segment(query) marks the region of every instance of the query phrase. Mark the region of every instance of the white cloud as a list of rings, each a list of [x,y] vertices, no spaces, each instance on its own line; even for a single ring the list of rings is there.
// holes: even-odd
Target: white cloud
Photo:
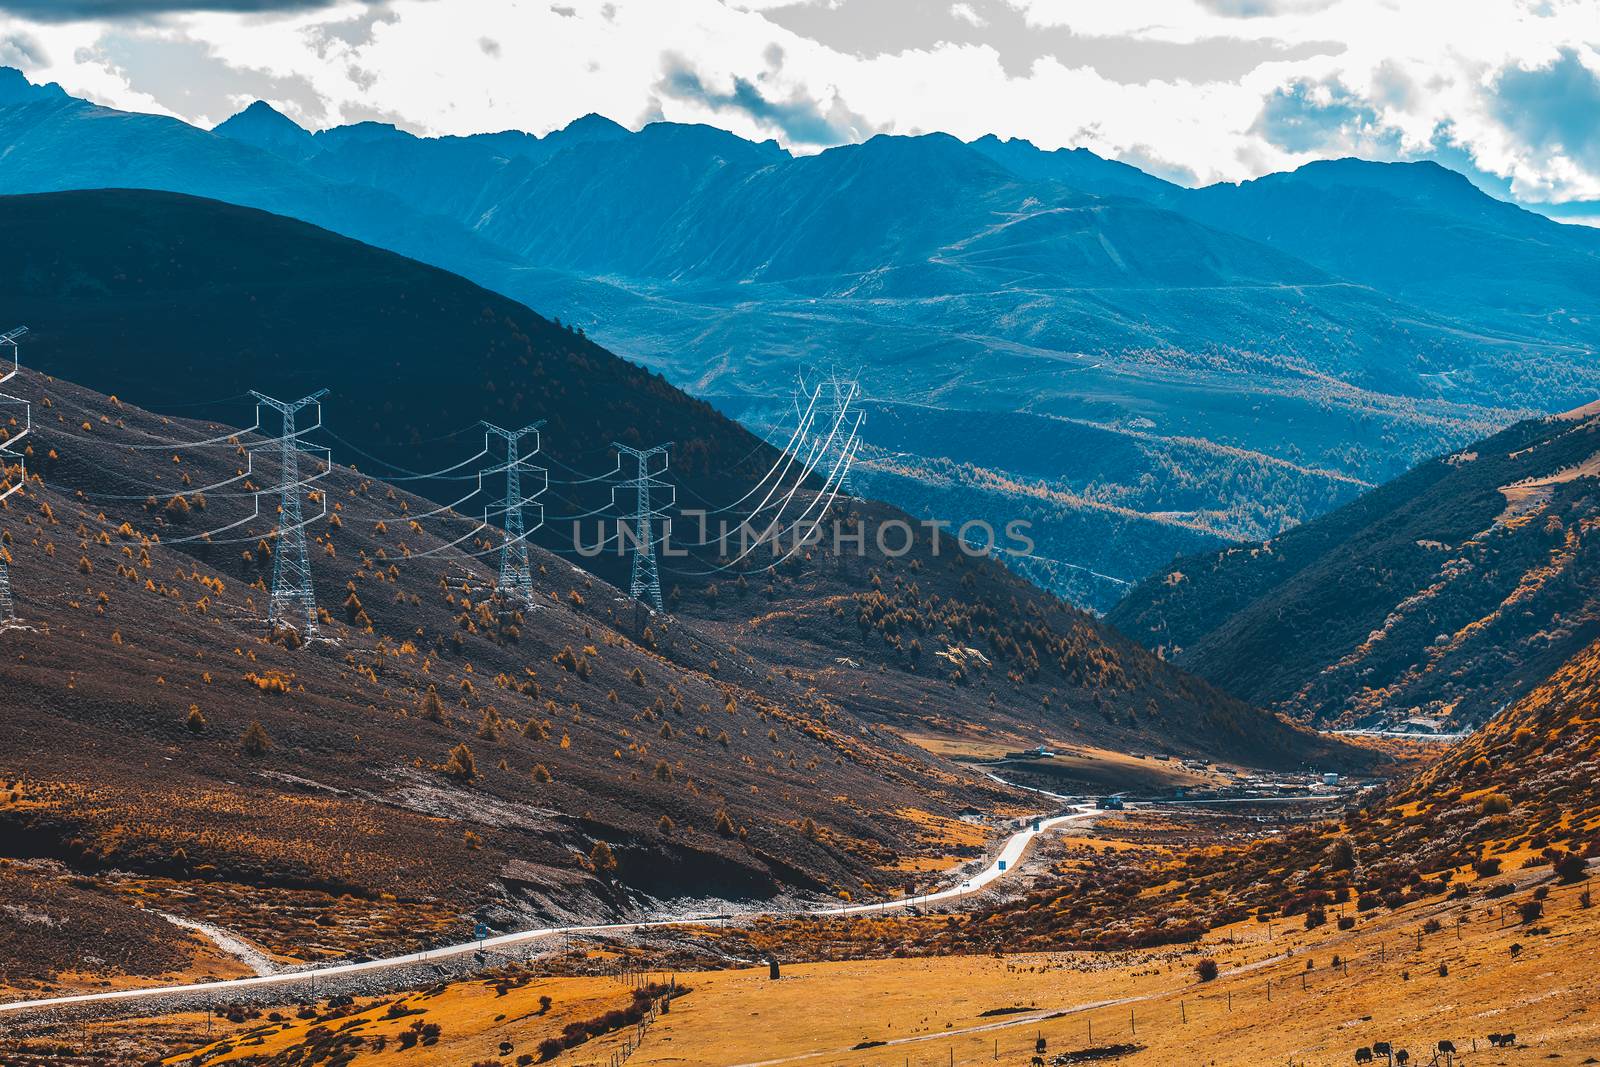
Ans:
[[[975,27],[982,27],[988,21],[976,11],[969,3],[962,2],[951,5],[951,14]]]
[[[431,134],[519,128],[541,133],[594,110],[628,123],[652,117],[713,123],[754,138],[777,137],[804,151],[824,131],[857,138],[879,130],[1024,136],[1045,147],[1079,145],[1206,181],[1243,179],[1333,153],[1357,152],[1403,158],[1436,155],[1503,180],[1518,197],[1553,200],[1600,198],[1600,144],[1583,137],[1570,110],[1588,99],[1584,76],[1600,71],[1600,27],[1591,0],[1499,0],[1463,8],[1445,0],[1134,0],[1102,5],[1066,0],[979,0],[891,5],[881,0],[811,0],[807,24],[838,19],[842,37],[864,26],[892,44],[854,49],[832,34],[795,32],[794,0],[393,0],[377,5],[347,1],[271,14],[188,13],[130,22],[37,23],[0,15],[0,37],[28,43],[7,53],[31,75],[117,107],[173,113],[208,124],[262,94],[312,126],[379,117]],[[672,57],[699,80],[700,92],[661,92]],[[1018,35],[1031,25],[1035,51],[1019,50]],[[175,56],[184,59],[181,80],[168,69]]]

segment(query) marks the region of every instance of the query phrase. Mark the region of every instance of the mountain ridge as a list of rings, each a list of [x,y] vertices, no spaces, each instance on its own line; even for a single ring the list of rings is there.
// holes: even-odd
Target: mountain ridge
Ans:
[[[1446,444],[1463,443],[1541,407],[1567,407],[1600,391],[1588,330],[1590,256],[1555,227],[1537,239],[1569,242],[1553,261],[1582,276],[1544,275],[1521,230],[1486,230],[1508,258],[1535,271],[1510,302],[1498,297],[1431,306],[1434,295],[1383,275],[1385,256],[1358,258],[1375,272],[1365,282],[1342,277],[1338,232],[1260,233],[1198,205],[1202,193],[1138,180],[1137,171],[1074,151],[1042,153],[1022,142],[902,136],[800,157],[720,131],[655,122],[634,134],[604,120],[578,120],[551,134],[422,139],[400,131],[313,134],[326,148],[299,162],[219,137],[88,106],[24,124],[25,107],[0,109],[0,142],[10,150],[0,189],[19,192],[124,184],[171,188],[291,215],[441,266],[588,330],[610,347],[699,393],[747,397],[746,409],[788,404],[795,370],[812,364],[860,365],[867,393],[927,416],[924,451],[879,485],[909,501],[947,500],[1001,523],[1038,496],[1107,494],[1158,514],[1192,510],[1193,484],[1210,486],[1203,507],[1227,537],[1266,538],[1338,501],[1310,474],[1247,490],[1230,451],[1271,456],[1285,471],[1324,470],[1367,484],[1393,476]],[[1062,418],[1160,437],[1132,479],[1111,486],[1071,452],[1034,474],[987,467],[961,435],[939,435],[945,412],[985,415],[1004,438],[1035,416]],[[1088,573],[1147,575],[1168,561],[1152,541],[1133,554],[1111,550],[1111,527],[1067,539],[1051,553]],[[1385,195],[1397,215],[1375,222],[1403,262],[1454,221]],[[1098,611],[1113,606],[1115,586],[1056,584]],[[1207,441],[1192,472],[1167,462],[1187,439]],[[1456,251],[1451,271],[1481,273],[1488,258]],[[83,159],[134,159],[112,173]],[[950,484],[950,472],[974,472],[967,484]]]
[[[1600,426],[1587,408],[1523,423],[1426,463],[1338,509],[1268,541],[1185,558],[1139,585],[1108,617],[1112,624],[1231,690],[1296,717],[1323,724],[1395,727],[1410,717],[1427,717],[1460,729],[1481,725],[1500,708],[1520,699],[1600,634],[1600,606],[1587,592],[1600,559],[1590,541],[1599,487]]]

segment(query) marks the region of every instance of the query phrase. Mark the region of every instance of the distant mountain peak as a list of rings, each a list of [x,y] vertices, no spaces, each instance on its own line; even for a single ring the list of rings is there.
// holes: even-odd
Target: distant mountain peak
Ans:
[[[610,118],[595,112],[591,112],[573,120],[559,131],[564,135],[571,136],[575,135],[588,139],[598,139],[602,137],[618,137],[627,136],[630,131],[625,127]]]
[[[1175,186],[1130,164],[1104,157],[1085,147],[1063,147],[1052,150],[1042,149],[1027,139],[1016,137],[1003,139],[994,134],[989,134],[967,143],[969,147],[1023,179],[1057,181],[1076,189],[1098,195],[1134,196],[1163,204],[1180,190]]]
[[[294,156],[306,156],[313,151],[311,134],[265,101],[258,99],[233,116],[213,128],[213,133],[269,151]]]
[[[37,85],[31,82],[21,70],[7,66],[0,66],[0,107],[32,103],[43,100],[56,100],[67,99],[68,95],[60,85],[54,82]]]

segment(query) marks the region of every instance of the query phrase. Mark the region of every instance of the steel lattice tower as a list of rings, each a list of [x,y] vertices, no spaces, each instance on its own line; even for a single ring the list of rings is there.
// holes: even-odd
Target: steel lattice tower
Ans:
[[[23,488],[26,478],[25,455],[14,450],[16,444],[31,432],[31,405],[16,397],[0,394],[0,411],[10,408],[21,413],[21,428],[13,433],[9,425],[0,426],[0,432],[5,436],[0,441],[0,501],[4,501]],[[0,631],[22,626],[16,614],[10,579],[10,571],[5,549],[0,545]],[[0,385],[17,375],[19,367],[19,338],[29,331],[24,325],[0,335],[0,349],[10,348],[11,367],[0,366]],[[13,465],[17,472],[16,481],[10,480]]]
[[[533,434],[533,448],[526,454],[531,457],[540,451],[539,429],[544,425],[544,419],[517,430],[508,430],[487,422],[482,423],[488,436],[497,436],[506,440],[507,456],[505,465],[506,487],[504,499],[485,506],[485,525],[490,524],[490,516],[497,512],[504,515],[505,540],[502,548],[500,570],[496,588],[499,593],[522,600],[529,607],[535,603],[524,511],[525,506],[540,508],[539,519],[533,525],[534,531],[543,525],[542,506],[534,502],[548,488],[548,475],[544,468],[527,465],[521,453],[521,439]],[[525,471],[538,477],[542,484],[530,495],[523,494],[522,476]]]
[[[846,496],[855,496],[848,459],[845,455],[851,436],[839,433],[846,417],[859,397],[859,383],[855,379],[842,377],[832,369],[829,374],[820,384],[816,406],[815,425],[820,428],[814,432],[820,441],[827,441],[817,461],[817,468],[827,473],[838,467],[844,471],[839,481],[839,491]],[[831,432],[832,441],[826,440]]]
[[[300,432],[296,427],[296,416],[302,409],[319,404],[329,391],[321,390],[312,395],[293,402],[283,402],[252,391],[259,404],[281,413],[282,433],[277,443],[281,478],[277,545],[275,549],[268,621],[273,627],[295,629],[304,641],[317,636],[317,610],[300,494],[305,484],[299,475]]]
[[[655,548],[654,523],[672,503],[671,498],[658,507],[653,500],[653,490],[675,491],[671,483],[650,473],[649,460],[658,454],[664,458],[660,473],[666,473],[669,443],[643,451],[613,442],[620,457],[632,457],[636,462],[636,475],[613,488],[613,503],[617,488],[633,492],[635,496],[633,514],[635,543],[629,591],[630,598],[647,602],[655,612],[661,612],[663,606]]]

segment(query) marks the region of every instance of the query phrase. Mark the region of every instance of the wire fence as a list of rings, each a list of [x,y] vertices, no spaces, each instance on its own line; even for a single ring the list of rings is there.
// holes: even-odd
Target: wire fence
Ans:
[[[922,1067],[972,1067],[994,1063],[1037,1065],[1112,1062],[1145,1048],[1153,1037],[1169,1048],[1173,1032],[1203,1024],[1215,1036],[1219,1016],[1241,1029],[1261,1025],[1271,1010],[1295,1011],[1310,998],[1390,973],[1400,963],[1405,978],[1450,967],[1462,957],[1449,947],[1465,940],[1464,930],[1490,928],[1497,931],[1528,928],[1530,936],[1558,901],[1574,910],[1591,906],[1589,880],[1565,885],[1547,884],[1540,917],[1526,922],[1520,910],[1526,900],[1462,900],[1453,906],[1459,921],[1374,939],[1356,928],[1324,942],[1219,973],[1215,990],[1200,982],[1188,992],[1168,991],[1129,995],[1062,1009],[1025,1009],[1005,1018],[947,1033],[865,1041],[847,1052],[794,1057],[810,1067],[851,1067],[864,1062]],[[1408,1064],[1412,1067],[1445,1067],[1462,1063],[1462,1055],[1493,1048],[1487,1034],[1459,1036],[1447,1033],[1391,1033],[1392,1053],[1385,1053],[1380,1039],[1364,1044],[1376,1065]],[[1261,1058],[1260,1062],[1305,1067],[1350,1063],[1360,1044],[1352,1039],[1349,1049]],[[1344,937],[1364,942],[1357,954],[1335,953]],[[1411,1039],[1416,1041],[1404,1061],[1397,1056]],[[1508,947],[1518,955],[1520,943]]]

